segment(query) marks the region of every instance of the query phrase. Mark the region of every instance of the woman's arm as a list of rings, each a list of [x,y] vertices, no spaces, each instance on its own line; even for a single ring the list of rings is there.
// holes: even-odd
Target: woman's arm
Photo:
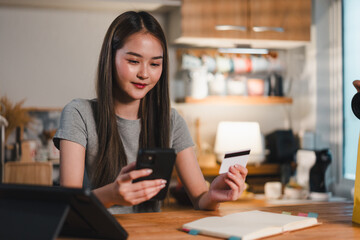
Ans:
[[[60,185],[66,187],[70,187],[81,188],[83,183],[84,170],[85,162],[85,148],[81,145],[77,143],[66,140],[60,140]]]
[[[193,147],[188,148],[183,150],[177,154],[176,165],[176,169],[180,179],[185,188],[187,193],[193,204],[195,209],[210,209],[208,210],[216,209],[218,204],[211,201],[207,201],[201,200],[208,191],[209,190],[197,161]]]
[[[60,140],[60,185],[64,187],[68,187],[83,188],[83,179],[85,167],[85,156],[86,152],[85,148],[81,145],[77,143],[71,141],[65,140]],[[93,190],[93,192],[98,198],[106,207],[110,207],[113,203],[113,198],[111,192],[111,186],[110,184],[100,188]]]
[[[122,168],[115,181],[104,186],[93,190],[93,192],[104,205],[106,207],[110,207],[113,205],[135,205],[150,199],[158,193],[165,185],[166,181],[162,179],[142,181],[135,183],[131,181],[141,177],[147,176],[151,173],[150,169],[135,170],[135,162]],[[60,140],[60,186],[69,187],[82,188],[83,180],[85,165],[85,148],[80,144],[66,140]]]
[[[245,188],[245,180],[247,173],[247,169],[241,166],[235,166],[230,168],[228,173],[222,174],[215,178],[211,184],[209,190],[206,184],[204,178],[197,161],[194,150],[190,147],[178,153],[176,164],[176,168],[180,178],[193,204],[196,209],[211,210],[217,209],[220,202],[235,200],[236,201]]]

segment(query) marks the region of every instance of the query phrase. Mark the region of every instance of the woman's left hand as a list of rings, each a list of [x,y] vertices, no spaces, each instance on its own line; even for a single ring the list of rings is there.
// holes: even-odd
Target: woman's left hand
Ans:
[[[232,201],[237,200],[245,189],[245,181],[248,170],[244,167],[239,165],[235,165],[230,167],[228,173],[221,174],[213,180],[210,186],[209,193],[213,201],[218,202]]]

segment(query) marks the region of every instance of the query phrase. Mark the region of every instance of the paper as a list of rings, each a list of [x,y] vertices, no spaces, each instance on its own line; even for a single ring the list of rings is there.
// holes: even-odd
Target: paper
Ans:
[[[221,165],[220,169],[219,174],[226,173],[228,172],[230,167],[234,165],[238,164],[244,167],[246,167],[249,158],[250,150],[251,149],[245,149],[247,150],[243,150],[235,152],[230,152],[226,153]]]

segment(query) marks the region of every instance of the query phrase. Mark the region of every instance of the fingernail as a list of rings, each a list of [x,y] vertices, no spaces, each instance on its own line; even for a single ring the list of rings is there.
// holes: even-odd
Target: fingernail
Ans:
[[[147,173],[149,174],[153,172],[153,170],[151,169],[147,169],[146,172]]]
[[[159,188],[163,188],[167,185],[164,184],[160,186],[159,187]]]
[[[235,175],[230,172],[228,172],[229,177],[230,176],[234,176]]]
[[[161,180],[162,185],[163,184],[166,184],[167,181],[165,180]]]

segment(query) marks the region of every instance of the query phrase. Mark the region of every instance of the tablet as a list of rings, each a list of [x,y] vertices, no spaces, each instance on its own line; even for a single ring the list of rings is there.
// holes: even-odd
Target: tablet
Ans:
[[[86,189],[55,187],[27,185],[7,184],[0,184],[0,239],[54,239],[59,236],[68,237],[74,237],[100,239],[125,239],[129,236],[124,229],[90,190]]]

